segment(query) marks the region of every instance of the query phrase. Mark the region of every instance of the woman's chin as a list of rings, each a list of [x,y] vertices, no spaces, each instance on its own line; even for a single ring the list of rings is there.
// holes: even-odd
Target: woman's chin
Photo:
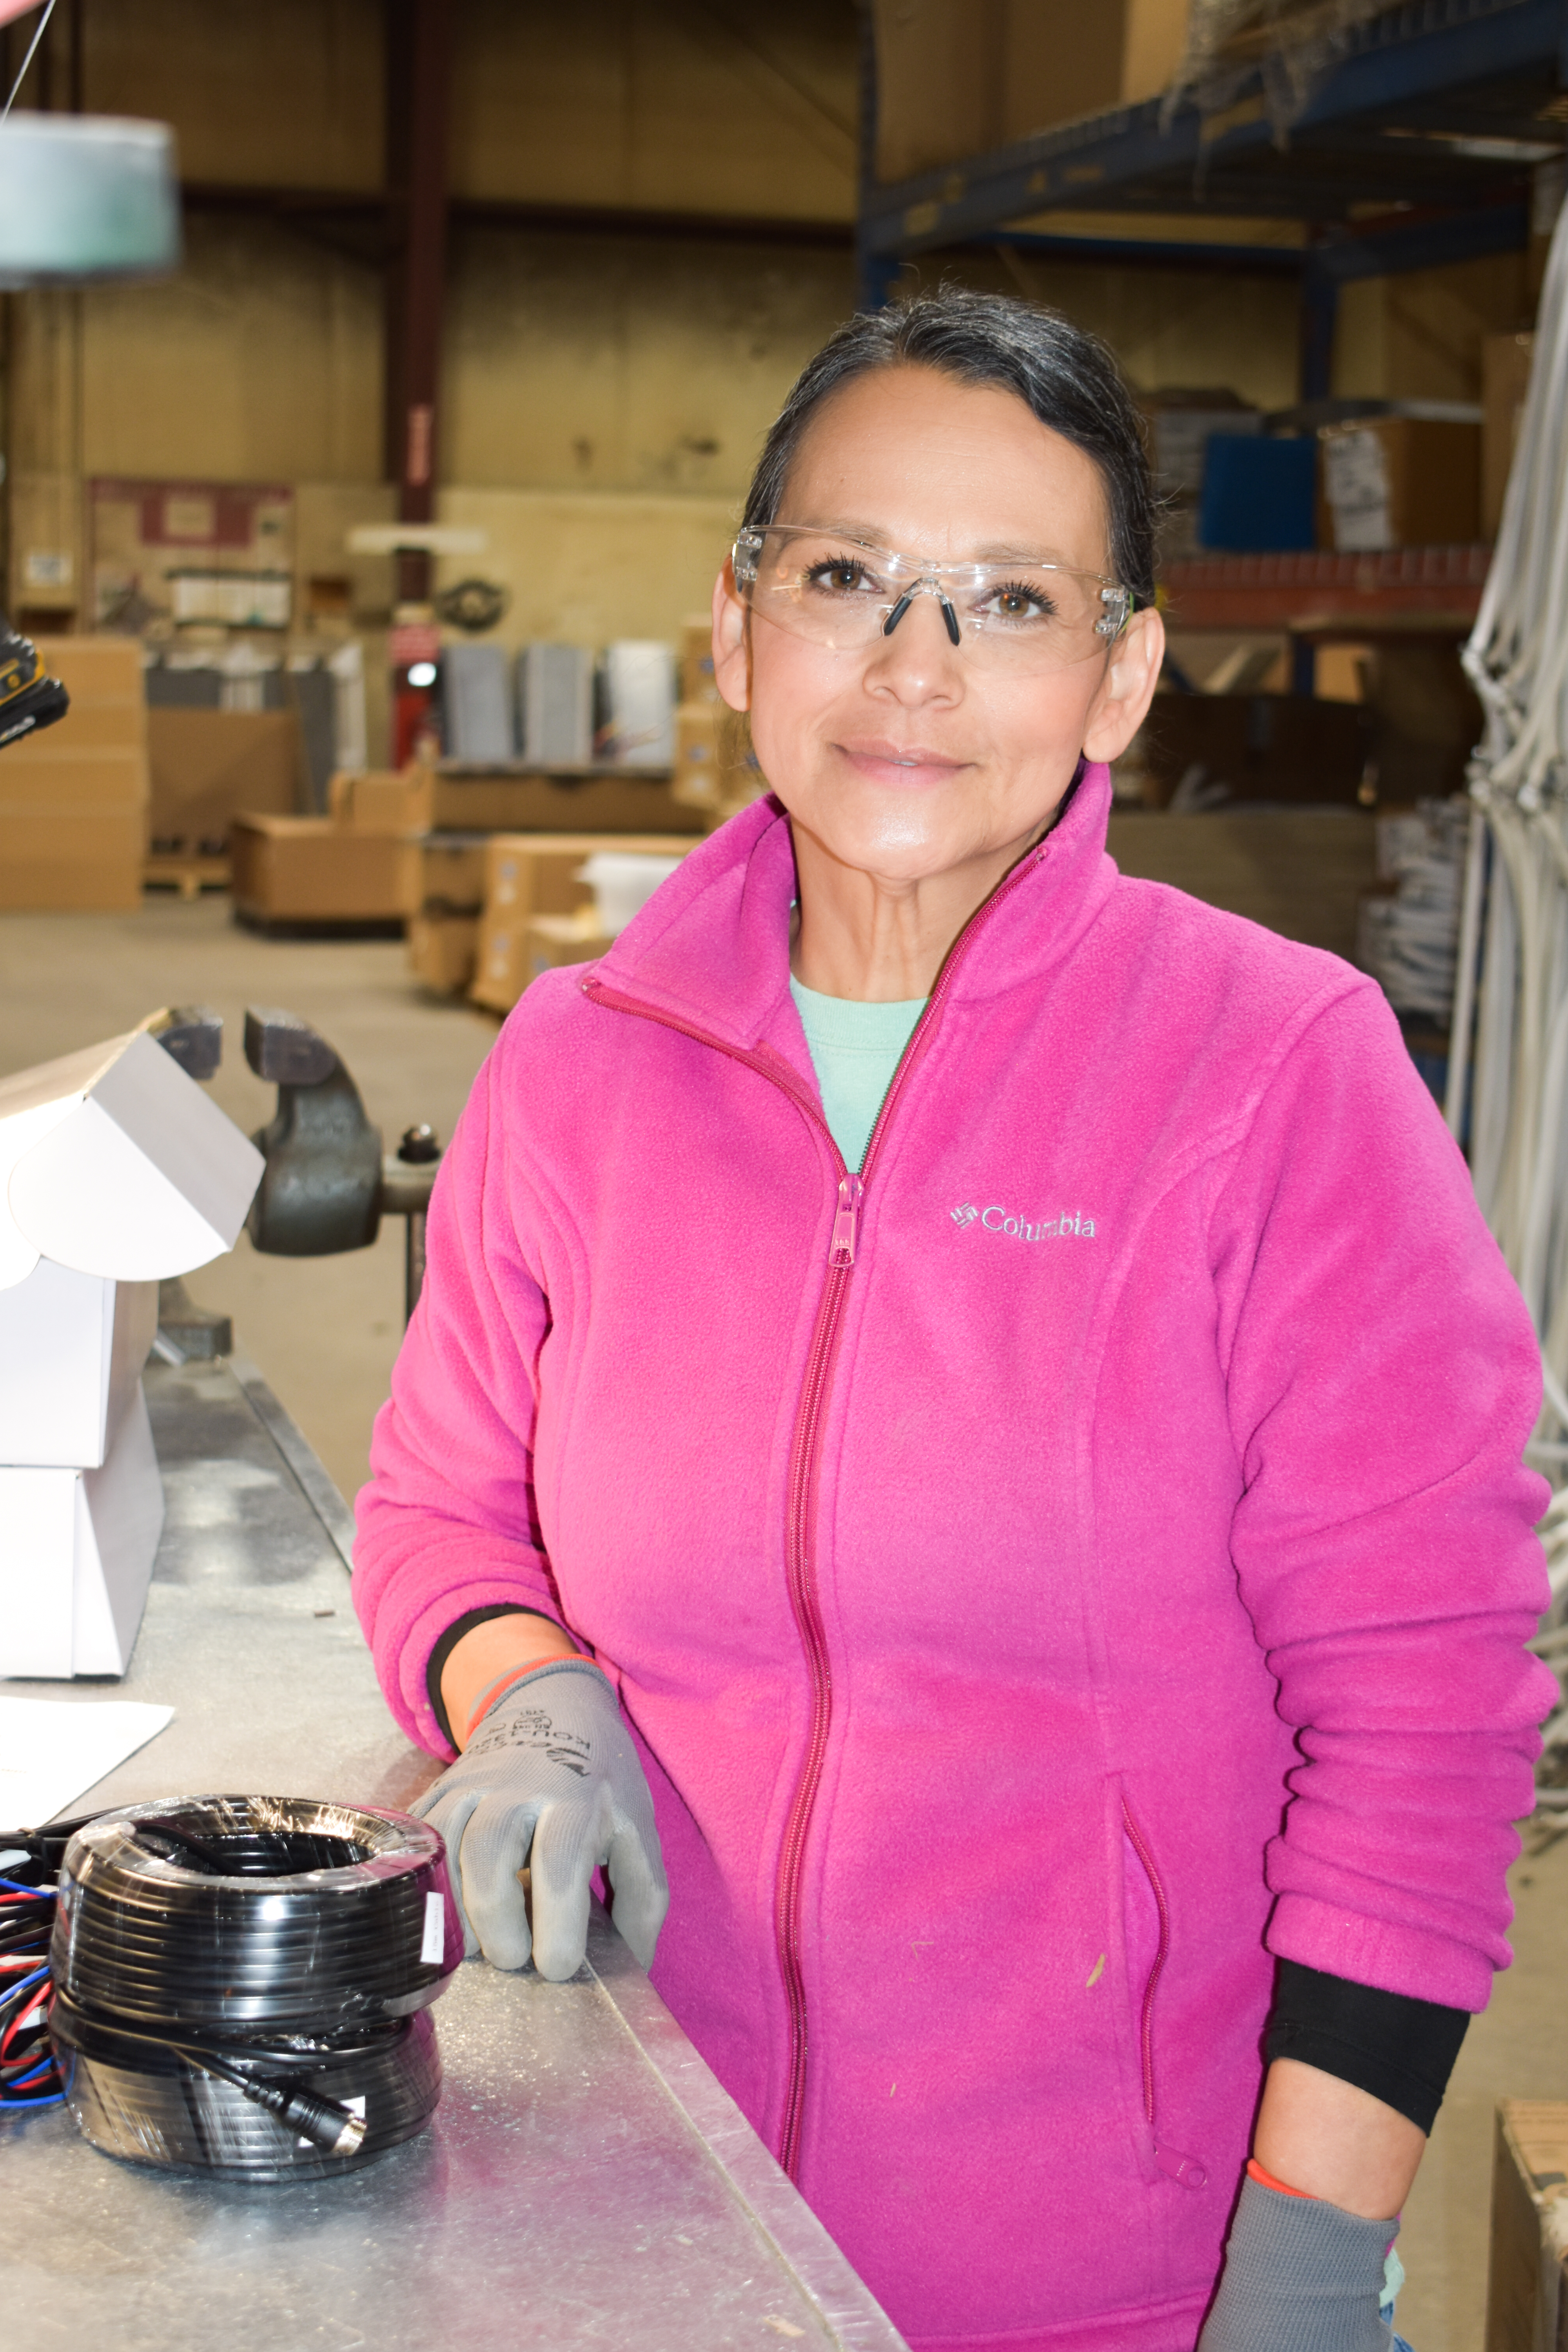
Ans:
[[[820,814],[807,801],[793,808],[786,795],[781,794],[799,835],[803,831],[831,861],[896,886],[926,882],[1002,853],[1044,827],[1050,812],[978,811],[955,790],[947,793],[922,793],[900,804],[881,793],[839,796]]]

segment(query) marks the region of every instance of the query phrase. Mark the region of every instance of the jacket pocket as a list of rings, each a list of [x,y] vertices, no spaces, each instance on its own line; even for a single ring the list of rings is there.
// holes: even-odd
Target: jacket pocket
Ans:
[[[1195,2159],[1170,2147],[1161,2137],[1156,2057],[1157,1995],[1170,1955],[1170,1911],[1150,1844],[1123,1798],[1121,1811],[1124,1887],[1123,1929],[1129,1991],[1133,2006],[1132,2022],[1144,2117],[1152,2139],[1153,2160],[1161,2171],[1184,2186],[1199,2189],[1206,2184],[1206,2172]]]

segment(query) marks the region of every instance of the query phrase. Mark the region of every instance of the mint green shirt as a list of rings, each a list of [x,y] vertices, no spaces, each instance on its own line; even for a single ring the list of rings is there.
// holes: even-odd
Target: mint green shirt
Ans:
[[[805,987],[791,976],[791,992],[801,1019],[819,1087],[825,1118],[847,1169],[859,1170],[876,1119],[903,1052],[927,999],[869,1003],[825,995]]]

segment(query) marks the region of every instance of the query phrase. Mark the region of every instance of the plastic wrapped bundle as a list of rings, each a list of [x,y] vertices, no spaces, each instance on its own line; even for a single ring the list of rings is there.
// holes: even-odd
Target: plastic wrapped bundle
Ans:
[[[438,1835],[404,1815],[296,1799],[202,1797],[169,1800],[100,1815],[79,1831],[66,1852],[50,1957],[56,1988],[49,2025],[68,2104],[85,2136],[108,2154],[261,2180],[305,2178],[345,2170],[414,2136],[439,2100],[440,2070],[429,2006],[444,1990],[464,1949]]]

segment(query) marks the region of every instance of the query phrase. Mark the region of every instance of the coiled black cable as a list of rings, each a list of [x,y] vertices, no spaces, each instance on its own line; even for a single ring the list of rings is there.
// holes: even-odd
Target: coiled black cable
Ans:
[[[441,2083],[433,2024],[426,2013],[463,1956],[439,1836],[404,1815],[293,1799],[200,1797],[163,1801],[98,1815],[79,1827],[63,1856],[50,1959],[55,1983],[48,2026],[67,2101],[86,2137],[114,2155],[255,2179],[295,2178],[339,2170],[413,2136],[433,2113]]]

